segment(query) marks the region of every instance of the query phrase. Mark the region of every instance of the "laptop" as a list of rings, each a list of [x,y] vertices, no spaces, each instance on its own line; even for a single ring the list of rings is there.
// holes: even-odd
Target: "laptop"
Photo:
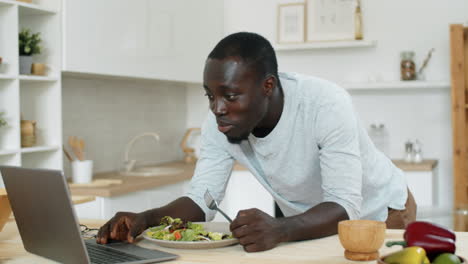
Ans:
[[[0,166],[0,172],[3,178],[11,206],[25,249],[29,252],[49,259],[68,264],[99,263],[153,263],[176,259],[177,255],[161,251],[147,249],[123,242],[109,244],[105,245],[97,244],[94,239],[82,239],[80,228],[74,211],[65,177],[60,170],[30,169],[18,167]]]

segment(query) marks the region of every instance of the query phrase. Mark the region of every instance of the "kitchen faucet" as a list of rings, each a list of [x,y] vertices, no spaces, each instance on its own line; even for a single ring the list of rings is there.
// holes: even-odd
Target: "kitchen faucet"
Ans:
[[[151,136],[155,138],[158,143],[160,139],[160,138],[158,134],[153,132],[147,132],[136,136],[131,140],[129,142],[126,147],[125,153],[124,168],[125,172],[129,172],[132,171],[136,163],[136,160],[129,160],[129,154],[132,147],[135,142],[139,139],[146,136]]]

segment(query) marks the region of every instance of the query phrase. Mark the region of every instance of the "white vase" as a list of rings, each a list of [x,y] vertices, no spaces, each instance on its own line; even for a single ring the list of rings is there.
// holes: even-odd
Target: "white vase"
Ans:
[[[20,74],[27,74],[27,75],[31,74],[32,58],[32,56],[20,56],[19,59],[19,68]]]

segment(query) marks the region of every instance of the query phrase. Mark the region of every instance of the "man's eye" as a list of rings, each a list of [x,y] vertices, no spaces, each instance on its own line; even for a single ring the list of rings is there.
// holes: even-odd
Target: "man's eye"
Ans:
[[[208,97],[209,100],[212,100],[213,98],[213,96],[209,94],[205,93],[205,96]]]
[[[227,100],[231,101],[236,99],[237,97],[237,95],[226,95]]]

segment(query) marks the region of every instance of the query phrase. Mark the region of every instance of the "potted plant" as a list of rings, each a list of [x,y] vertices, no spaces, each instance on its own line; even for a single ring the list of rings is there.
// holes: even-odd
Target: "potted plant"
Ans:
[[[32,55],[39,54],[41,53],[41,47],[39,44],[41,43],[40,32],[32,34],[30,29],[23,29],[19,34],[19,43],[20,65],[20,74],[31,74]]]

